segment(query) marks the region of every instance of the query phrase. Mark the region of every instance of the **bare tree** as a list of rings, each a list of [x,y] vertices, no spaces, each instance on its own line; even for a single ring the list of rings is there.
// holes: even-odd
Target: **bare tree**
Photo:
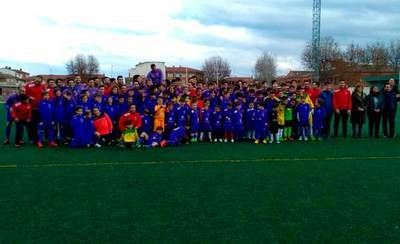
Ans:
[[[389,61],[389,65],[393,68],[394,72],[398,73],[400,68],[400,40],[392,40],[389,45],[388,50]]]
[[[320,50],[320,67],[321,79],[325,79],[327,74],[330,70],[332,66],[332,63],[338,60],[343,60],[343,54],[338,43],[333,38],[328,36],[321,39]],[[302,62],[304,66],[308,69],[313,69],[312,43],[308,42],[305,47],[302,54]]]
[[[348,45],[345,52],[344,53],[344,57],[347,62],[354,64],[364,64],[368,63],[367,57],[366,56],[366,52],[365,48],[362,47],[358,44],[352,43]]]
[[[91,75],[95,74],[99,72],[99,64],[98,60],[95,56],[91,55],[87,56],[80,54],[78,54],[73,58],[66,63],[66,69],[69,74],[76,74],[82,76]]]
[[[207,82],[219,81],[230,76],[231,74],[231,70],[230,65],[228,61],[219,56],[215,56],[205,60],[204,64],[203,65],[202,70],[204,74],[204,77]]]
[[[389,52],[387,46],[383,43],[377,42],[372,44],[368,44],[365,50],[366,50],[366,55],[368,63],[369,64],[376,68],[376,69],[381,67],[386,66],[389,64]]]
[[[97,58],[93,55],[89,55],[87,58],[87,72],[90,76],[91,75],[99,73],[99,63]]]
[[[275,57],[268,52],[264,51],[261,56],[259,56],[256,62],[254,70],[255,72],[255,76],[257,80],[266,81],[272,81],[276,76],[276,71],[277,67],[275,59]]]

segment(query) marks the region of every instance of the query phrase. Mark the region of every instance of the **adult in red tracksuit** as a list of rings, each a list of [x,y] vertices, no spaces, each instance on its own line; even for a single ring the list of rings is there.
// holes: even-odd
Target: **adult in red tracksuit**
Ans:
[[[348,89],[346,85],[345,81],[340,81],[339,84],[339,89],[334,92],[333,97],[333,107],[335,112],[334,125],[334,137],[338,137],[338,132],[340,120],[341,122],[342,120],[343,137],[347,138],[347,126],[350,113],[351,115],[352,103],[352,98],[351,93]]]
[[[94,119],[95,135],[96,141],[96,145],[97,147],[105,145],[110,144],[111,140],[112,140],[113,124],[110,118],[106,113],[101,113],[100,109],[96,107],[93,109]]]
[[[29,98],[25,95],[20,95],[19,100],[20,101],[16,103],[12,106],[11,111],[11,115],[16,124],[16,128],[15,145],[18,148],[22,145],[23,141],[23,137],[24,127],[29,128],[30,128],[30,125],[32,117],[32,108],[29,102]]]
[[[122,115],[119,121],[119,128],[122,133],[126,128],[127,122],[132,122],[133,126],[137,129],[139,129],[142,125],[142,120],[140,114],[136,112],[136,106],[131,104],[129,112]]]
[[[30,142],[31,141],[35,143],[37,142],[37,134],[36,129],[38,125],[40,118],[40,114],[38,108],[38,106],[42,99],[42,95],[45,90],[45,86],[42,83],[42,77],[39,76],[35,78],[35,80],[30,82],[25,85],[26,93],[30,101],[31,106],[32,110],[32,114],[31,123],[29,123],[28,134]]]

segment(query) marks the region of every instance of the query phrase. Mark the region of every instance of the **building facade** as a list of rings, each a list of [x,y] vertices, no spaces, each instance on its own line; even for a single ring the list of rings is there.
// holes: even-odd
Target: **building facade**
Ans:
[[[18,87],[22,85],[24,82],[28,80],[29,74],[30,73],[25,72],[20,69],[19,70],[15,69],[13,69],[10,67],[3,67],[5,68],[0,68],[0,100],[3,101],[16,91]]]
[[[198,82],[199,81],[203,81],[204,77],[203,72],[200,70],[188,67],[184,67],[178,66],[180,67],[171,66],[173,67],[166,67],[166,79],[171,81],[173,80],[180,79],[181,81],[188,82],[192,77],[196,77]]]

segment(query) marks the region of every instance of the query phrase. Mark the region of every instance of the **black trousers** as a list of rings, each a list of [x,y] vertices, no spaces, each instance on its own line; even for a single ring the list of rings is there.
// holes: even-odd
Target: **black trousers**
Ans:
[[[38,135],[37,130],[40,118],[40,114],[38,110],[32,110],[32,116],[30,124],[29,122],[28,131],[28,136],[29,140],[35,143],[36,143],[38,139],[37,136]]]
[[[332,112],[328,112],[324,120],[324,122],[322,132],[323,137],[328,138],[330,136],[331,130],[331,123],[333,114]]]
[[[347,136],[347,129],[348,119],[349,117],[348,110],[340,110],[339,113],[335,113],[334,124],[334,136],[337,137],[338,137],[339,124],[341,120],[342,121],[343,137],[346,138]]]
[[[369,136],[371,137],[375,136],[377,139],[379,136],[380,128],[380,124],[382,115],[381,112],[370,111],[368,112],[369,130]]]
[[[396,111],[383,111],[382,115],[383,121],[383,133],[385,137],[393,138],[395,134],[395,121]],[[389,131],[388,129],[389,126]]]
[[[363,124],[359,123],[352,123],[352,127],[353,135],[354,138],[361,138],[362,134]]]
[[[23,140],[24,128],[27,128],[28,132],[31,125],[26,121],[18,121],[17,123],[16,121],[16,126],[15,143],[16,145],[21,144],[19,143]]]

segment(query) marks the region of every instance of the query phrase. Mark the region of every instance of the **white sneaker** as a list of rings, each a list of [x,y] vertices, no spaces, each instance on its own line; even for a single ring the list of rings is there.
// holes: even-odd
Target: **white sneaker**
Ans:
[[[96,143],[95,146],[97,148],[101,148],[102,146],[98,143]]]
[[[222,143],[223,141],[223,139],[219,139],[219,142]]]
[[[218,139],[215,139],[214,142],[218,142]]]
[[[226,139],[224,139],[224,142],[227,143],[229,141]]]
[[[304,140],[304,141],[308,141],[308,140],[307,136]]]
[[[303,141],[303,138],[301,137],[300,136],[299,141]]]
[[[236,141],[233,139],[232,138],[231,143],[234,143]]]

